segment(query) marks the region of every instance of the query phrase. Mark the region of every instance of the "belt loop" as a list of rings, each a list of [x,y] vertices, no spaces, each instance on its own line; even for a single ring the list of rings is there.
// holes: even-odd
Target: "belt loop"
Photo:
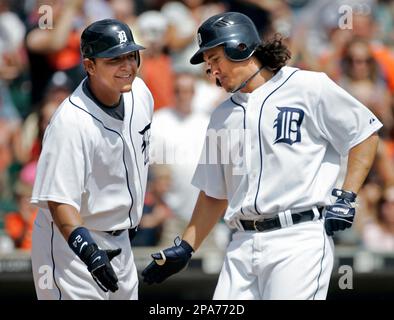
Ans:
[[[291,210],[286,210],[285,212],[285,216],[288,228],[289,227],[293,225],[293,222]]]
[[[243,226],[239,218],[236,218],[235,221],[234,221],[239,231],[245,231]]]
[[[313,222],[314,221],[316,221],[320,219],[320,213],[317,207],[318,206],[314,206],[313,205],[312,210],[314,214]]]
[[[285,211],[279,212],[278,215],[281,226],[283,228],[287,227],[287,224],[286,211],[289,211],[287,210]]]

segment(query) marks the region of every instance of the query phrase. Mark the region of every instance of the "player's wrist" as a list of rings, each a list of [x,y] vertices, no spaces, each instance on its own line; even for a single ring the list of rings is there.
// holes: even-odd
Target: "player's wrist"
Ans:
[[[81,258],[82,261],[86,262],[91,254],[99,248],[91,236],[89,230],[84,227],[78,227],[72,231],[68,239],[69,246],[77,256]]]
[[[179,246],[183,248],[190,256],[194,253],[194,249],[193,248],[186,240],[182,240],[177,237],[178,238],[180,242],[179,241]],[[176,240],[175,241],[176,243]]]
[[[345,200],[352,203],[356,201],[357,195],[357,194],[351,191],[342,189],[334,188],[332,191],[332,195],[336,197],[339,199]]]

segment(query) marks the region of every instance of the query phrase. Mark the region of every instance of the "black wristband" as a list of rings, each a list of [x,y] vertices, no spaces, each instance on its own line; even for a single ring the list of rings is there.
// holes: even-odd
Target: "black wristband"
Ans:
[[[96,247],[98,247],[97,246],[95,242],[92,238],[89,232],[86,228],[82,227],[79,227],[74,230],[73,230],[68,239],[68,244],[75,254],[81,258],[81,260],[85,262],[86,252],[87,249],[92,247],[92,245]]]
[[[336,198],[347,200],[350,202],[355,202],[357,195],[357,194],[351,191],[348,191],[340,189],[334,188],[332,192],[332,195],[338,197]]]
[[[182,239],[179,245],[180,246],[187,252],[190,254],[191,254],[195,251],[193,249],[187,241],[183,240]]]

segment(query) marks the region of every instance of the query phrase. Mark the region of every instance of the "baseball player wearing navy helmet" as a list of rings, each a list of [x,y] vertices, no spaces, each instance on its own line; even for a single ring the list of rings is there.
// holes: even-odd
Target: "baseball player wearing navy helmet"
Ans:
[[[177,238],[174,246],[152,255],[153,260],[142,273],[146,283],[159,283],[184,268],[218,220],[223,216],[229,227],[236,229],[229,244],[213,299],[325,299],[333,266],[333,233],[351,227],[355,214],[354,202],[375,157],[378,141],[377,131],[383,126],[366,107],[338,86],[323,73],[306,71],[286,66],[290,53],[279,38],[261,42],[252,21],[241,13],[229,12],[214,16],[205,21],[198,30],[199,49],[191,59],[192,64],[205,63],[211,75],[222,88],[234,95],[217,107],[212,114],[206,137],[206,145],[192,182],[201,191],[190,222],[181,239]],[[343,185],[337,186],[341,155],[349,158]],[[211,154],[216,152],[220,159],[231,159],[227,162],[214,161],[204,152]],[[241,158],[234,159],[231,155],[238,147]],[[221,133],[221,139],[212,140],[216,133]]]
[[[38,299],[138,299],[138,278],[129,239],[129,232],[137,227],[141,219],[147,177],[150,125],[153,112],[153,99],[144,82],[136,76],[140,62],[139,50],[145,49],[134,42],[132,32],[126,24],[112,19],[96,21],[84,30],[81,37],[81,49],[87,77],[71,95],[61,104],[51,120],[45,134],[31,201],[40,207],[35,223],[33,233],[32,262],[35,286]]]

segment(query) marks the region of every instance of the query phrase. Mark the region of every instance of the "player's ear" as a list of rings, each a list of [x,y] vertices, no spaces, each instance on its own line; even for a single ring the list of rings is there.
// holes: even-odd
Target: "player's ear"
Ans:
[[[93,59],[85,58],[84,57],[83,62],[84,68],[86,72],[90,75],[93,75],[95,72],[96,64],[95,66],[95,61]]]

